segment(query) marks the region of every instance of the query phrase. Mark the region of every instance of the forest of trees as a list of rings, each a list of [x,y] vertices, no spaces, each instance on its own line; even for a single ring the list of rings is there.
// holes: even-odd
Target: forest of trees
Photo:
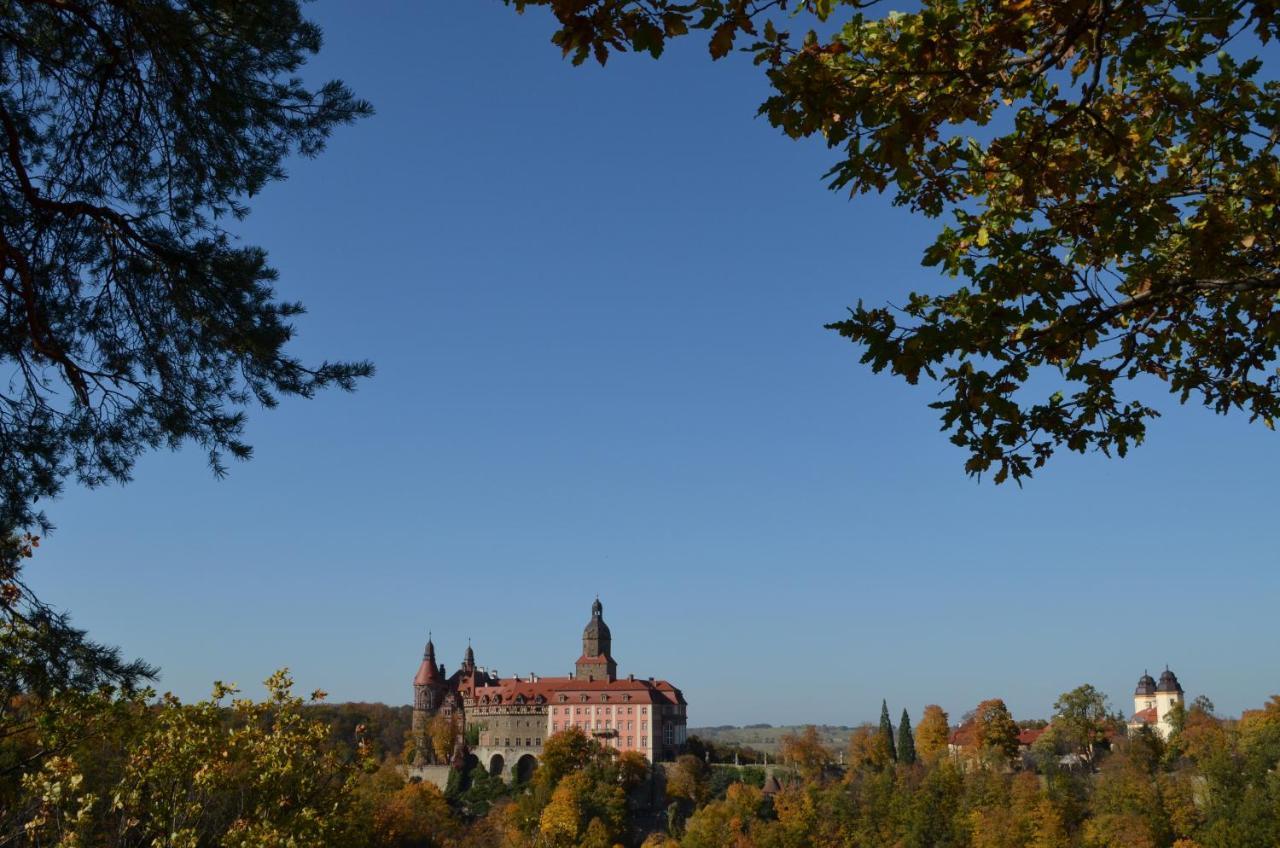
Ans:
[[[844,753],[824,747],[815,728],[785,736],[773,781],[761,767],[713,765],[686,753],[655,777],[643,756],[618,753],[574,729],[548,738],[540,766],[526,782],[508,785],[476,764],[450,773],[446,788],[406,779],[407,708],[370,704],[322,705],[323,692],[297,697],[286,672],[267,680],[270,697],[262,703],[240,698],[220,683],[209,700],[191,705],[149,692],[98,691],[11,698],[0,717],[0,846],[329,846],[357,848],[550,848],[666,845],[675,848],[848,846],[862,848],[1270,848],[1280,843],[1280,696],[1235,720],[1222,720],[1204,698],[1174,716],[1174,731],[1167,742],[1148,729],[1126,736],[1088,685],[1062,695],[1055,718],[1028,749],[1018,747],[1019,728],[999,699],[985,700],[963,723],[978,729],[963,745],[948,744],[950,724],[940,707],[927,707],[918,723],[867,725],[854,734]]]

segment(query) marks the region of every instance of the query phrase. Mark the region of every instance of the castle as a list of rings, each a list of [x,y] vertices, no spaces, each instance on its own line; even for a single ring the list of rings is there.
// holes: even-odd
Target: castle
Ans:
[[[1175,674],[1167,666],[1157,682],[1146,671],[1139,680],[1135,690],[1134,705],[1134,713],[1127,725],[1130,732],[1140,731],[1144,727],[1150,727],[1164,739],[1168,740],[1173,728],[1170,719],[1170,714],[1175,704],[1183,704],[1183,690]]]
[[[686,702],[680,690],[665,680],[618,677],[610,631],[603,618],[603,606],[597,597],[582,636],[582,652],[575,664],[575,672],[565,677],[545,677],[535,674],[505,678],[476,664],[473,648],[468,645],[461,667],[449,676],[443,664],[437,664],[434,643],[429,637],[422,662],[414,678],[413,730],[420,741],[433,717],[444,715],[458,732],[454,760],[473,754],[492,774],[522,778],[531,773],[541,758],[544,741],[554,734],[575,726],[600,742],[621,752],[636,751],[652,762],[673,760],[686,743]],[[419,744],[414,765],[424,765],[433,755]]]

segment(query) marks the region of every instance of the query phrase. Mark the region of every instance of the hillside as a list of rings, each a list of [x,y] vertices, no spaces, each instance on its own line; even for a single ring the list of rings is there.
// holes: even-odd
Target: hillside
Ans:
[[[754,724],[740,727],[731,726],[690,727],[689,736],[695,736],[719,746],[737,746],[748,747],[774,756],[777,752],[783,735],[802,732],[807,725],[774,726],[766,724]],[[843,750],[847,747],[850,736],[854,728],[847,726],[815,725],[824,745],[835,750]]]

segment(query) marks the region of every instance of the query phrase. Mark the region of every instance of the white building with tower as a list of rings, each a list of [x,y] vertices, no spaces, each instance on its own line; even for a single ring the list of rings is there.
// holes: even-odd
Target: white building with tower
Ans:
[[[1158,682],[1145,672],[1139,681],[1135,690],[1134,703],[1134,713],[1127,725],[1130,732],[1138,732],[1144,727],[1149,727],[1164,739],[1168,739],[1173,729],[1170,719],[1170,714],[1175,704],[1182,705],[1184,700],[1184,692],[1175,674],[1166,667]]]

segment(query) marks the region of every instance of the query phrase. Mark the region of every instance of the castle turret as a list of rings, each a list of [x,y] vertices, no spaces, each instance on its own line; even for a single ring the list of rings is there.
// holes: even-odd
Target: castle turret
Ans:
[[[1157,713],[1157,729],[1166,740],[1173,730],[1172,724],[1169,717],[1175,706],[1183,703],[1184,692],[1175,674],[1166,666],[1155,689],[1155,705]]]
[[[1143,675],[1139,680],[1134,695],[1134,711],[1135,715],[1156,706],[1156,682],[1145,670]]]
[[[592,615],[583,632],[583,646],[582,653],[576,664],[576,677],[582,680],[600,680],[615,681],[617,674],[617,666],[611,654],[611,633],[602,616],[602,604],[597,596],[592,606]]]
[[[443,673],[443,665],[437,666],[433,641],[429,638],[424,651],[424,655],[413,681],[415,697],[414,708],[433,713],[440,705],[438,696],[447,686]]]
[[[435,715],[443,704],[448,688],[443,665],[437,666],[433,641],[429,635],[422,660],[413,681],[414,699],[412,718],[412,730],[416,739],[424,740],[429,719]],[[415,754],[415,764],[422,764],[429,760],[430,754],[420,745]]]

